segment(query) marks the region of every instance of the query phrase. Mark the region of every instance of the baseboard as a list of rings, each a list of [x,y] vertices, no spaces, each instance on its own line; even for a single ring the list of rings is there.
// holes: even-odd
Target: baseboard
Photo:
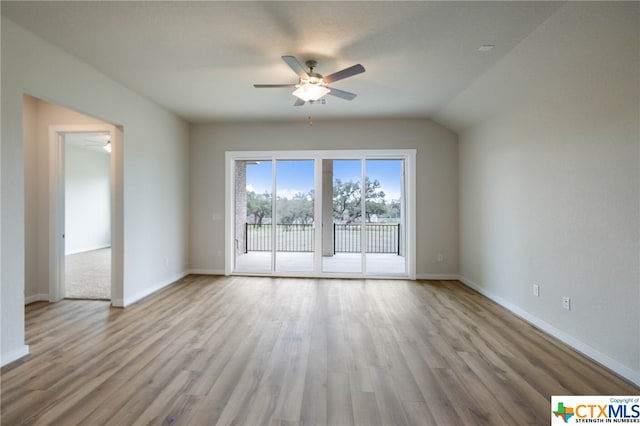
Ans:
[[[608,356],[550,324],[526,311],[506,300],[492,293],[487,291],[474,282],[462,276],[457,279],[467,286],[475,290],[510,311],[517,316],[548,334],[556,338],[584,355],[637,385],[640,386],[640,372],[634,370],[624,365]]]
[[[25,305],[40,301],[47,301],[47,303],[50,299],[48,294],[34,294],[36,295],[32,295],[25,298]]]
[[[29,345],[22,345],[21,347],[10,352],[6,354],[2,354],[0,361],[0,366],[4,366],[17,360],[29,354]]]
[[[205,275],[225,275],[225,271],[220,269],[192,269],[188,271],[190,274]]]
[[[65,253],[65,256],[68,255],[83,253],[91,251],[99,250],[109,248],[112,246],[110,245],[107,245],[103,246],[98,246],[86,248]]]
[[[457,280],[461,277],[456,274],[419,274],[415,276],[415,279],[432,280]],[[190,274],[209,275],[225,275],[225,270],[221,269],[197,269],[191,269],[188,271]],[[408,277],[402,277],[390,276],[388,277],[380,277],[385,279],[392,278],[406,279]],[[265,274],[255,274],[262,276]]]
[[[415,279],[430,280],[459,280],[460,276],[455,274],[419,274],[415,276]],[[207,275],[225,275],[225,271],[221,269],[192,269],[188,271],[190,274]],[[405,279],[408,277],[400,276],[401,277],[395,276],[382,276],[379,278],[387,279],[391,279],[395,278],[400,279]],[[265,274],[257,274],[256,275],[262,276]]]
[[[461,276],[454,274],[417,274],[415,279],[424,280],[459,280]]]
[[[189,274],[189,271],[184,271],[151,287],[137,293],[132,296],[121,299],[112,299],[111,304],[115,307],[126,307],[168,286],[174,283]]]

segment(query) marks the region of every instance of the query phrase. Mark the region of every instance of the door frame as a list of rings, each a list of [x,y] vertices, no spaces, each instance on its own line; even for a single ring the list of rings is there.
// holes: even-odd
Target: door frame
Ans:
[[[49,126],[49,139],[50,143],[49,158],[49,300],[53,302],[61,300],[65,297],[65,244],[64,240],[65,228],[65,166],[64,162],[65,147],[64,138],[66,134],[77,133],[89,133],[94,132],[109,133],[111,145],[110,166],[110,210],[111,255],[111,305],[116,306],[124,306],[123,301],[124,228],[123,215],[123,151],[122,147],[123,137],[123,132],[121,127],[105,123],[103,124],[72,125],[55,125]]]
[[[417,149],[377,149],[375,150],[298,150],[276,151],[225,151],[225,275],[234,275],[235,239],[235,162],[245,160],[272,161],[275,166],[277,160],[315,160],[315,194],[322,194],[322,176],[321,163],[323,159],[356,159],[361,160],[400,159],[404,160],[404,171],[403,188],[405,192],[405,218],[406,228],[404,232],[406,253],[406,275],[396,276],[375,276],[364,274],[341,274],[323,272],[318,268],[321,257],[318,253],[318,247],[321,242],[321,227],[316,225],[316,244],[315,267],[313,273],[279,273],[274,270],[268,273],[258,273],[254,275],[281,276],[336,277],[363,278],[387,278],[416,279],[416,163]],[[320,203],[314,203],[315,217],[321,218]]]

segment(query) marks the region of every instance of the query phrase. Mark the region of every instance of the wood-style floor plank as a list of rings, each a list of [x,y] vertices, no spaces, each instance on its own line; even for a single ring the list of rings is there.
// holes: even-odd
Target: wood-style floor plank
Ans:
[[[640,390],[458,282],[449,281],[357,280],[244,277],[217,277],[192,275],[126,309],[110,308],[107,302],[67,300],[52,304],[36,303],[26,307],[26,338],[32,355],[1,369],[1,424],[40,424],[277,425],[480,425],[549,424],[551,394],[640,394]]]

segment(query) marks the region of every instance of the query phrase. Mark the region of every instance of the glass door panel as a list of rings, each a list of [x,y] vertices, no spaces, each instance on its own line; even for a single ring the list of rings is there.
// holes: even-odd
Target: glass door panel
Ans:
[[[228,188],[233,194],[231,206],[226,210],[234,224],[226,230],[226,256],[225,271],[242,273],[310,275],[325,274],[332,276],[364,275],[369,276],[404,276],[415,273],[414,234],[406,229],[415,221],[409,209],[413,209],[415,157],[401,153],[388,157],[378,156],[373,159],[349,153],[339,159],[325,158],[326,153],[287,154],[279,158],[275,152],[256,152],[227,157]],[[405,170],[412,176],[406,177]]]
[[[275,270],[279,272],[314,272],[314,246],[315,242],[314,209],[315,198],[314,185],[314,160],[276,160],[276,193],[275,206],[276,216],[275,239],[276,243],[275,264]]]
[[[322,217],[323,221],[322,236],[322,272],[337,273],[362,273],[362,193],[361,189],[362,173],[362,160],[357,159],[349,160],[340,160],[324,159],[322,165],[323,192]]]
[[[406,266],[405,251],[403,246],[405,239],[403,235],[404,231],[403,160],[397,159],[366,160],[365,210],[366,228],[366,270],[369,275],[389,275],[406,274]]]
[[[272,224],[272,161],[261,161],[236,160],[234,169],[235,179],[235,216],[234,243],[235,257],[234,270],[242,272],[259,272],[272,272],[273,233]]]

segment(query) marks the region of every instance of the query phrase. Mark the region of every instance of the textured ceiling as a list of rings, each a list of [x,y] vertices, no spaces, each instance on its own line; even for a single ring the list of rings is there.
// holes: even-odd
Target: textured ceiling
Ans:
[[[173,2],[1,2],[2,15],[90,64],[115,80],[192,122],[232,120],[270,120],[293,119],[313,114],[314,118],[331,117],[433,117],[558,9],[562,4],[558,2]],[[332,84],[337,88],[357,93],[358,97],[351,102],[327,95],[327,105],[292,106],[295,99],[288,89],[254,89],[252,83],[294,83],[298,78],[281,59],[281,55],[294,55],[302,62],[307,59],[318,60],[317,72],[326,75],[356,63],[363,64],[367,72]],[[484,44],[496,45],[491,52],[477,51]]]

